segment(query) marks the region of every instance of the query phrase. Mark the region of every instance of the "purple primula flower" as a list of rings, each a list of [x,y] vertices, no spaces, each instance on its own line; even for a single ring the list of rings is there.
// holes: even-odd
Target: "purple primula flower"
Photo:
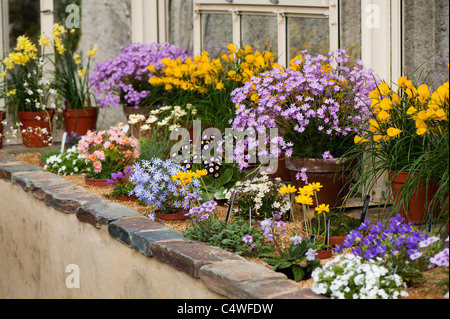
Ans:
[[[208,201],[210,202],[206,202],[201,205],[201,206],[204,210],[208,212],[212,212],[216,207],[217,206],[217,202],[215,201]]]

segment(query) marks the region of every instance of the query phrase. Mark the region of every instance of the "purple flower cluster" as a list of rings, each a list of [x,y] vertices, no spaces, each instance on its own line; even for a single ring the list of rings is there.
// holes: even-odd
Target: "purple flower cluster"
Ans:
[[[90,83],[94,92],[97,97],[99,107],[107,107],[112,106],[117,107],[122,103],[126,103],[127,106],[140,106],[141,102],[151,95],[151,88],[149,82],[149,77],[154,75],[148,70],[149,65],[153,65],[157,71],[161,71],[163,66],[162,61],[164,58],[173,59],[181,58],[183,61],[189,57],[184,50],[179,47],[169,43],[160,44],[156,43],[148,44],[133,43],[121,48],[121,53],[109,61],[100,62],[95,65],[94,72],[90,78]]]
[[[237,109],[235,118],[230,121],[234,129],[241,132],[248,131],[264,132],[268,129],[277,128],[281,133],[278,142],[279,146],[278,155],[283,150],[288,158],[292,155],[294,145],[291,139],[287,138],[285,133],[289,130],[293,135],[314,134],[330,136],[345,136],[354,131],[354,126],[369,118],[369,93],[377,87],[371,70],[365,68],[360,60],[355,61],[352,68],[345,66],[349,61],[348,56],[344,50],[336,50],[327,56],[319,55],[314,57],[306,54],[303,61],[297,61],[299,68],[274,69],[252,79],[243,86],[233,91],[231,97]],[[329,149],[325,148],[321,151],[324,158],[332,160],[335,154],[330,154]],[[323,68],[332,65],[338,65],[332,69]],[[311,126],[315,127],[311,134]]]
[[[195,222],[198,223],[208,219],[210,217],[210,213],[212,213],[215,209],[217,205],[217,201],[207,201],[209,202],[205,202],[200,206],[191,208],[188,213],[184,215],[190,218],[195,218]],[[188,196],[192,195],[193,194],[189,194]]]
[[[274,240],[274,236],[276,232],[276,229],[280,229],[282,233],[286,234],[286,223],[282,221],[281,220],[281,216],[282,214],[276,211],[273,215],[273,219],[271,218],[267,218],[264,220],[260,222],[261,228],[265,237],[272,241]]]
[[[439,246],[440,239],[426,232],[414,231],[411,223],[404,223],[404,219],[399,214],[395,217],[390,218],[389,226],[380,222],[373,224],[369,221],[364,222],[359,228],[351,231],[345,238],[343,245],[336,247],[335,252],[342,252],[344,248],[349,248],[353,247],[352,252],[355,256],[359,256],[368,260],[374,260],[379,257],[385,260],[390,260],[399,266],[407,265],[411,262],[420,259],[429,262],[430,266],[448,266],[448,247],[437,254],[429,255],[436,249],[435,242]]]

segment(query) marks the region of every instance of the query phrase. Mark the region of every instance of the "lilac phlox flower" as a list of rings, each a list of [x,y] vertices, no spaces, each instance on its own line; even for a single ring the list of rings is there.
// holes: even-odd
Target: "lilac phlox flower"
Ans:
[[[424,254],[421,251],[417,250],[413,250],[411,251],[407,251],[407,253],[409,256],[411,260],[415,260],[421,257]]]
[[[329,161],[334,161],[335,159],[330,153],[329,151],[325,151],[322,156],[324,160]]]
[[[438,241],[439,241],[440,238],[432,236],[422,241],[420,241],[419,246],[421,248],[425,248],[430,246],[434,243]]]
[[[195,216],[201,216],[203,214],[204,210],[204,208],[202,207],[194,207],[190,209],[188,213],[187,213],[184,215],[188,217]]]
[[[306,255],[307,259],[307,261],[314,261],[317,255],[318,255],[316,250],[315,250],[311,248],[309,248],[305,255]]]
[[[217,202],[215,201],[208,201],[210,202],[206,202],[201,205],[202,208],[207,212],[211,212],[216,208],[217,204]]]
[[[301,243],[302,239],[299,235],[296,235],[292,237],[291,236],[290,241],[294,242],[293,243],[293,245],[297,245]]]
[[[253,241],[253,237],[251,235],[247,235],[243,237],[243,241],[247,244],[252,243]]]
[[[449,248],[446,248],[434,256],[430,258],[430,266],[432,267],[436,266],[445,267],[449,267]]]
[[[191,193],[189,194],[184,198],[189,199],[201,200],[201,197],[199,196],[195,193]]]

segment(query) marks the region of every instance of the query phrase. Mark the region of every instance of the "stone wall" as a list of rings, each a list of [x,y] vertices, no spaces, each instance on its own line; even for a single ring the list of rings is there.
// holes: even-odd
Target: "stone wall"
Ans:
[[[59,176],[43,171],[38,167],[27,165],[4,151],[0,151],[0,270],[0,299],[44,299],[48,298],[65,299],[130,298],[163,299],[220,299],[224,298],[241,299],[321,299],[309,289],[301,289],[282,274],[216,247],[188,240],[182,234],[163,225],[152,221],[133,210],[92,194],[83,188],[72,184]],[[79,274],[79,289],[72,285],[77,283],[75,274]],[[71,265],[79,268],[72,271]]]
[[[131,43],[131,0],[82,0],[82,14],[81,25],[82,35],[79,46],[80,51],[85,52],[89,51],[94,44],[98,44],[98,51],[95,61],[106,61],[111,59],[119,53],[121,46],[127,45]],[[98,130],[105,130],[114,125],[120,122],[126,122],[126,119],[121,108],[105,108],[100,110],[97,126]]]

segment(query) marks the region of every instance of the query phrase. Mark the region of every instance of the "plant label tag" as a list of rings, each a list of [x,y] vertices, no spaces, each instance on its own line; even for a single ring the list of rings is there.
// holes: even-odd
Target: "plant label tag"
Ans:
[[[230,217],[234,201],[235,196],[235,192],[232,192],[229,203],[229,206],[227,211],[226,222],[228,225]]]
[[[363,208],[360,221],[361,221],[361,223],[365,222],[366,217],[369,206],[370,200],[370,195],[366,195],[364,202]]]
[[[64,132],[62,137],[61,148],[61,154],[64,153],[66,140],[67,138],[67,132]]]

